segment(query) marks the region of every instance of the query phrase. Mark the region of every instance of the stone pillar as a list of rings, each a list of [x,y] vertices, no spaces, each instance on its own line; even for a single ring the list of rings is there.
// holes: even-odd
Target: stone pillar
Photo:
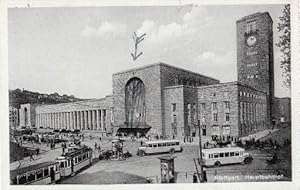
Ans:
[[[66,129],[67,129],[66,118],[66,112],[63,112],[63,128]]]
[[[87,130],[88,128],[88,120],[87,111],[84,111],[84,129]]]
[[[92,129],[95,130],[96,130],[96,119],[95,110],[93,110],[91,111],[92,115]]]
[[[76,111],[76,119],[77,127],[75,128],[80,129],[81,128],[80,125],[80,112],[78,111]]]
[[[57,125],[57,120],[56,113],[53,113],[53,117],[54,121],[53,129],[56,129]]]
[[[87,111],[88,123],[88,129],[92,130],[90,129],[92,129],[91,120],[91,111],[89,110]]]
[[[103,120],[103,110],[99,110],[100,112],[100,120],[101,130],[103,131],[104,130],[103,125],[104,127]]]
[[[69,129],[69,112],[66,112],[66,129]]]
[[[98,131],[100,128],[100,110],[96,110],[96,125],[98,127],[96,127]]]
[[[83,111],[79,111],[80,115],[80,129],[83,130],[84,128],[84,120]]]
[[[52,128],[52,113],[49,113],[49,127]]]
[[[73,112],[70,112],[70,129],[74,129],[74,117]]]

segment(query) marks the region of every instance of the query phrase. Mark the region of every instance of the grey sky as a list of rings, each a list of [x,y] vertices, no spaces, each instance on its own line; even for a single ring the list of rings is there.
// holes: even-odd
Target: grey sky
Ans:
[[[162,62],[190,70],[219,79],[224,82],[237,80],[236,56],[236,31],[235,22],[242,17],[257,12],[269,12],[274,22],[274,44],[278,41],[277,23],[284,5],[250,6],[203,6],[193,7],[189,6],[175,7],[110,7],[88,8],[21,8],[9,9],[8,15],[9,29],[9,89],[21,88],[46,93],[57,92],[61,94],[72,94],[81,98],[100,98],[112,93],[112,73],[156,62]],[[274,45],[275,75],[275,96],[289,96],[290,91],[282,86],[279,49]],[[131,35],[135,31],[148,33],[140,48],[145,54],[134,64],[129,53],[133,50]]]

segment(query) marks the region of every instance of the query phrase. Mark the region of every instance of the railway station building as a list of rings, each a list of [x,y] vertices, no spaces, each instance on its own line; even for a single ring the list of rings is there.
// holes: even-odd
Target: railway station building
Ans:
[[[102,99],[91,100],[52,105],[40,105],[35,108],[35,121],[37,127],[43,126],[58,129],[64,128],[69,129],[92,130],[114,133],[145,132],[172,137],[195,136],[201,130],[203,136],[227,136],[236,137],[245,136],[265,129],[270,127],[272,118],[274,99],[273,43],[272,19],[269,14],[267,12],[250,15],[242,18],[236,22],[237,30],[237,68],[238,78],[236,82],[221,83],[217,79],[163,63],[156,63],[112,74],[113,88],[112,94]]]

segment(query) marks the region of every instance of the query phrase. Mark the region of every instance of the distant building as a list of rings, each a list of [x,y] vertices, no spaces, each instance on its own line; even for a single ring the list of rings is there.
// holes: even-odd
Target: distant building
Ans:
[[[36,113],[35,109],[37,105],[35,104],[22,104],[21,106],[20,104],[19,115],[19,123],[21,127],[34,127],[36,126],[36,122],[35,117],[36,119]]]
[[[17,108],[10,106],[9,107],[9,125],[11,129],[15,129],[19,124],[19,112]]]
[[[285,98],[275,98],[274,111],[274,115],[273,119],[274,119],[276,123],[291,122],[291,98],[287,97],[283,97]]]

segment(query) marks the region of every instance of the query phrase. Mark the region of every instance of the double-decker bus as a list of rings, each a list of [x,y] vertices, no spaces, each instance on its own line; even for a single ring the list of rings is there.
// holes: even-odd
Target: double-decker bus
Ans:
[[[244,163],[249,163],[253,160],[252,156],[248,153],[247,152],[246,154],[244,149],[239,147],[227,147],[223,148],[215,148],[203,149],[202,152],[202,157],[203,165],[206,166],[214,166],[218,167],[221,165],[229,164]]]
[[[47,161],[49,162],[38,163],[40,164],[31,165],[26,167],[20,168],[13,170],[10,171],[11,184],[14,185],[29,185],[27,184],[36,185],[51,184],[55,183],[60,180],[60,175],[59,166],[57,162],[53,161]]]
[[[70,176],[75,174],[80,171],[84,168],[91,165],[92,161],[92,149],[86,146],[82,146],[84,147],[78,147],[78,149],[73,149],[75,150],[65,153],[64,155],[57,158],[56,161],[59,162],[61,176],[64,177]]]
[[[164,153],[168,153],[173,154],[176,152],[181,151],[183,150],[179,140],[157,140],[155,141],[148,141],[144,142],[142,146],[138,147],[137,154],[137,155],[142,156],[149,155],[147,154]]]

